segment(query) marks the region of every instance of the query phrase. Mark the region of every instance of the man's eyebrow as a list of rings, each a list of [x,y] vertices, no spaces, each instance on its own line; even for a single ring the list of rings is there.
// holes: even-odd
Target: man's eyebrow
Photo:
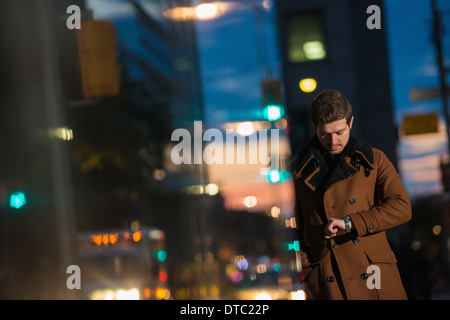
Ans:
[[[330,132],[325,132],[321,130],[319,130],[320,133],[325,134],[329,134],[338,133],[342,132],[346,130],[346,128],[344,128],[337,131],[333,132],[328,133]]]

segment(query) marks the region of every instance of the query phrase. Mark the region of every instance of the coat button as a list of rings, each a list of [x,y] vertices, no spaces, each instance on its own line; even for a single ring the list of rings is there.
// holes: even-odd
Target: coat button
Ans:
[[[334,282],[335,278],[334,280],[334,277],[330,276],[328,278],[327,276],[327,281],[331,283]]]
[[[333,243],[332,246],[333,249],[336,249],[340,246],[336,243]]]
[[[352,240],[354,244],[358,244],[360,242],[359,238],[356,238]]]
[[[353,198],[349,200],[349,203],[352,205],[354,205],[356,202],[357,201]]]
[[[369,232],[373,232],[374,231],[374,227],[373,226],[369,226],[368,229]]]
[[[366,280],[368,278],[368,274],[366,273],[362,273],[361,275],[361,279]]]

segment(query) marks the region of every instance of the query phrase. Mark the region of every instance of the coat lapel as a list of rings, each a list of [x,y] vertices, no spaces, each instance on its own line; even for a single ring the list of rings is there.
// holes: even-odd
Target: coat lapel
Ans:
[[[362,165],[364,169],[367,177],[370,173],[370,171],[374,168],[373,163],[374,158],[372,148],[368,144],[357,141],[351,134],[349,141],[341,154],[338,155],[333,165],[333,171],[329,167],[329,161],[326,160],[327,152],[321,145],[316,135],[311,139],[304,148],[299,151],[293,163],[293,176],[298,179],[302,179],[307,186],[314,191],[318,189],[325,191],[332,185],[337,182],[343,180],[360,171]]]

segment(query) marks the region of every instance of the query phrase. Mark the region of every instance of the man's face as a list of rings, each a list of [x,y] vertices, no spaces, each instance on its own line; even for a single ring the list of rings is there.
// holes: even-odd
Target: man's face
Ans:
[[[322,146],[332,155],[336,155],[342,152],[349,140],[350,135],[350,131],[352,127],[353,117],[348,125],[345,119],[338,120],[330,123],[319,123],[316,129],[317,135]]]

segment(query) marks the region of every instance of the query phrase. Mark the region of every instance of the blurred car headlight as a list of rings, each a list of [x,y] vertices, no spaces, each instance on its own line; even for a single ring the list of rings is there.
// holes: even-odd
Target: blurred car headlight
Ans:
[[[272,300],[272,296],[267,292],[261,292],[255,295],[255,300]]]
[[[139,290],[136,288],[131,288],[133,289],[125,290],[124,289],[116,291],[116,300],[139,300],[140,295],[139,294]]]
[[[139,300],[140,296],[139,291],[137,288],[133,288],[129,289],[115,289],[117,290],[110,289],[96,290],[92,292],[88,297],[92,300]]]
[[[299,290],[291,292],[291,300],[306,300],[306,294],[304,290]]]

